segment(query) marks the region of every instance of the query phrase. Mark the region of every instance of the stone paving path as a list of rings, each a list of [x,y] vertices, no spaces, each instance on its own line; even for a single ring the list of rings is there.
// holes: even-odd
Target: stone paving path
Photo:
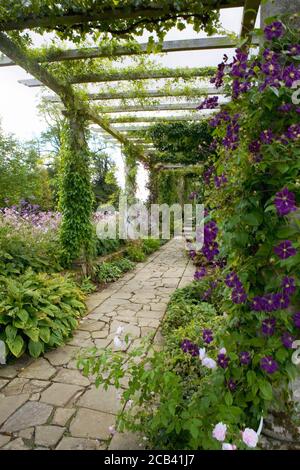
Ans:
[[[117,394],[114,388],[104,391],[101,387],[96,389],[92,381],[84,377],[77,368],[75,359],[81,348],[96,346],[102,348],[113,346],[113,340],[118,326],[123,325],[126,333],[130,333],[133,345],[137,345],[141,338],[150,332],[155,332],[154,341],[159,342],[159,326],[171,294],[178,286],[183,286],[191,281],[194,269],[184,255],[182,241],[172,240],[125,276],[102,291],[91,295],[88,300],[88,314],[82,321],[74,336],[65,346],[47,353],[44,357],[35,360],[27,357],[22,358],[12,365],[0,366],[0,448],[20,450],[33,449],[79,450],[86,449],[138,449],[135,436],[117,434],[111,439],[108,428],[114,424],[119,405]]]

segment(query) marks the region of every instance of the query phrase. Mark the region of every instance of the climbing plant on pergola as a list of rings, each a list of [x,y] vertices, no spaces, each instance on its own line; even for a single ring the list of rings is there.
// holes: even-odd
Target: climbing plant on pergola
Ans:
[[[31,2],[0,0],[0,51],[5,55],[0,62],[0,66],[19,65],[35,78],[24,81],[27,86],[46,86],[55,93],[62,104],[67,123],[62,136],[62,167],[60,205],[62,216],[61,237],[65,265],[81,256],[88,258],[93,252],[92,203],[87,143],[85,137],[85,126],[92,121],[123,145],[126,159],[126,190],[129,198],[133,197],[135,187],[136,161],[148,161],[147,148],[142,141],[137,143],[127,135],[128,129],[110,125],[109,112],[121,112],[167,110],[194,110],[197,103],[192,102],[164,104],[141,101],[140,105],[111,107],[95,105],[96,100],[139,98],[145,100],[168,96],[194,98],[213,92],[209,89],[165,88],[153,90],[134,90],[118,94],[110,90],[101,93],[91,94],[76,90],[73,85],[85,83],[107,83],[115,80],[124,81],[169,78],[175,79],[182,78],[188,80],[194,77],[209,77],[213,72],[212,68],[198,69],[139,68],[124,70],[112,69],[108,71],[97,68],[92,62],[100,58],[107,57],[114,59],[125,55],[138,56],[152,52],[168,52],[182,50],[199,50],[235,47],[238,41],[224,37],[179,41],[163,41],[165,34],[174,26],[180,30],[191,23],[196,31],[204,30],[208,34],[214,33],[218,25],[218,11],[222,8],[244,6],[241,35],[245,36],[253,29],[260,1],[256,0],[163,0],[156,2],[149,0],[105,0],[100,2],[93,0],[78,0],[71,2],[64,0],[60,2],[36,0]],[[75,49],[62,50],[54,46],[46,49],[35,49],[31,47],[29,30],[41,35],[50,32],[57,41],[68,40],[77,45]],[[157,36],[160,41],[155,43],[151,35],[148,44],[140,44],[134,39],[145,31]],[[134,118],[123,116],[119,122],[134,122]],[[93,42],[93,47],[87,47],[87,40]]]

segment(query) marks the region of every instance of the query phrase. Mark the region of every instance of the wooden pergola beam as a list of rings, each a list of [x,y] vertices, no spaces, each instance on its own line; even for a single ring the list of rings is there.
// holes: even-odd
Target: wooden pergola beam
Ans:
[[[157,105],[141,105],[123,106],[103,107],[99,108],[99,113],[104,114],[112,113],[143,112],[171,111],[177,111],[192,110],[196,111],[197,106],[199,106],[199,102],[185,102],[181,103],[161,103]],[[216,110],[203,110],[202,113],[207,111],[209,116],[210,112],[217,111]]]
[[[55,62],[71,60],[92,59],[104,57],[125,56],[147,54],[148,52],[148,43],[143,43],[139,44],[135,44],[131,47],[117,46],[113,51],[108,48],[95,47],[79,49],[70,49],[65,51],[49,52],[39,56],[37,52],[35,52],[35,56],[38,62]],[[168,41],[163,42],[161,49],[159,50],[159,43],[156,43],[153,50],[160,53],[195,51],[217,49],[236,48],[236,41],[227,37],[209,37],[207,38],[191,39]],[[14,65],[14,61],[5,57],[0,60],[0,66],[5,66]],[[254,37],[254,43],[258,43],[258,39]]]
[[[178,97],[185,96],[200,97],[206,95],[221,95],[222,93],[221,89],[217,90],[212,87],[206,87],[208,88],[198,89],[198,88],[186,90],[187,89],[177,90],[175,89],[171,90],[167,89],[155,90],[135,91],[119,92],[97,93],[91,93],[87,94],[88,99],[92,101],[127,99],[148,98],[171,97]],[[58,97],[47,96],[46,99],[51,102],[55,103],[60,101]]]
[[[199,67],[197,68],[165,68],[161,70],[146,71],[132,71],[130,74],[126,73],[122,70],[105,73],[106,72],[94,73],[80,74],[72,77],[68,77],[68,83],[72,84],[89,83],[101,83],[117,81],[123,81],[142,80],[153,79],[176,78],[197,78],[213,76],[216,70],[216,67]],[[20,83],[29,87],[39,87],[44,85],[39,80],[33,79],[26,79],[17,81]]]
[[[152,122],[150,123],[157,122],[168,122],[175,121],[173,122],[182,121],[200,121],[206,118],[200,114],[180,115],[176,116],[172,115],[168,116],[162,116],[144,117],[130,116],[110,118],[109,123],[143,123]]]
[[[248,35],[253,31],[258,13],[259,7],[261,3],[261,0],[245,0],[245,2],[243,12],[242,24],[241,33],[240,32],[241,37],[244,37]]]
[[[49,29],[53,30],[57,27],[63,26],[70,27],[76,25],[81,25],[88,24],[97,28],[101,31],[101,21],[104,22],[122,19],[130,19],[131,20],[144,18],[155,19],[163,18],[168,14],[174,17],[182,18],[186,15],[191,16],[197,16],[190,10],[180,11],[173,7],[161,7],[157,2],[156,5],[144,7],[139,6],[135,8],[105,8],[100,12],[94,9],[92,9],[79,13],[74,10],[70,9],[57,16],[42,16],[39,12],[13,20],[1,21],[0,26],[0,31],[9,31],[40,28]],[[219,9],[233,7],[242,7],[244,2],[241,0],[214,0],[207,2],[202,2],[213,9]]]

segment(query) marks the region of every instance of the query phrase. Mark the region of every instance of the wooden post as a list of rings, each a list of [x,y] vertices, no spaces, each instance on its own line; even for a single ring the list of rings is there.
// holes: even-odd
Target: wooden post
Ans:
[[[266,18],[278,15],[286,15],[287,21],[289,18],[294,26],[300,27],[300,0],[269,0],[268,2],[261,5],[261,25],[263,25]],[[299,18],[292,18],[297,12]]]

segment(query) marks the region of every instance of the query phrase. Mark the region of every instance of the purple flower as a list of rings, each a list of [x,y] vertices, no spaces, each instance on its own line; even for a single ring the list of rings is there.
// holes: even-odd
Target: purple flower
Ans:
[[[284,309],[288,308],[288,307],[290,303],[290,299],[286,294],[278,293],[280,294],[276,294],[279,307],[279,309]]]
[[[183,340],[180,346],[183,351],[183,352],[188,353],[192,356],[194,357],[199,355],[199,348],[198,346],[187,339]]]
[[[295,293],[296,289],[295,283],[295,279],[291,277],[287,277],[287,276],[283,278],[281,286],[283,289],[283,293],[287,295],[292,295]]]
[[[276,193],[274,202],[277,210],[277,213],[281,216],[287,215],[288,214],[293,211],[297,210],[296,206],[295,205],[296,201],[295,200],[295,194],[289,191],[285,186],[282,190]]]
[[[290,103],[284,103],[278,107],[278,111],[283,112],[288,112],[292,111],[293,107],[294,106]]]
[[[206,169],[206,170],[203,174],[204,180],[206,184],[209,184],[211,179],[211,177],[215,170],[214,166],[211,166]]]
[[[298,124],[294,124],[290,126],[285,134],[285,136],[289,139],[294,140],[298,140],[300,137],[300,125]]]
[[[263,51],[263,56],[267,61],[271,61],[279,59],[278,58],[278,54],[274,51],[269,48],[268,48]]]
[[[284,332],[281,337],[282,345],[289,349],[292,349],[293,342],[295,341],[295,337],[294,337],[288,332]]]
[[[262,142],[262,143],[267,144],[271,144],[274,139],[274,135],[272,130],[270,129],[268,129],[260,133],[260,138]]]
[[[264,32],[265,36],[267,40],[271,40],[279,38],[283,36],[284,32],[284,28],[283,24],[279,21],[274,21],[269,25],[265,27]]]
[[[264,309],[264,301],[263,297],[262,297],[256,296],[258,297],[254,297],[251,304],[251,310],[256,311],[263,311]]]
[[[209,289],[205,291],[203,295],[201,300],[206,301],[211,297],[212,293],[212,289],[210,287]]]
[[[280,66],[277,62],[273,61],[272,62],[268,62],[264,63],[261,65],[261,69],[263,73],[269,76],[273,76],[277,77],[280,76],[281,71],[281,67]]]
[[[225,369],[228,367],[229,361],[229,357],[222,353],[218,355],[217,360],[218,365],[222,368]]]
[[[195,192],[191,192],[189,196],[189,199],[192,200],[193,200],[197,197],[198,193],[194,191]]]
[[[263,310],[267,312],[272,312],[277,310],[280,308],[278,296],[277,294],[267,294],[262,297],[262,302]]]
[[[201,267],[199,271],[198,269],[194,274],[194,280],[199,280],[204,277],[206,276],[206,269],[205,267]]]
[[[208,344],[212,342],[213,340],[213,334],[212,330],[208,329],[204,329],[202,333],[202,337],[204,342]]]
[[[271,357],[273,356],[267,356],[263,358],[262,358],[260,362],[260,366],[262,370],[263,370],[269,374],[273,374],[274,373],[278,370],[278,363]]]
[[[218,243],[216,242],[211,242],[209,243],[205,243],[203,247],[202,246],[202,251],[203,255],[207,258],[208,261],[212,261],[215,256],[219,254]]]
[[[294,314],[293,317],[293,321],[296,328],[300,328],[300,312],[298,312]]]
[[[239,288],[235,288],[232,292],[231,298],[234,303],[239,304],[245,303],[247,299],[247,295],[243,287],[237,287]]]
[[[237,274],[234,272],[232,272],[228,274],[225,279],[225,283],[228,287],[233,288],[239,286],[241,286],[241,284]]]
[[[239,356],[240,358],[240,363],[243,365],[249,365],[251,361],[251,356],[249,352],[245,351],[244,351],[242,352],[241,352]]]
[[[205,242],[209,243],[213,241],[214,241],[217,236],[218,232],[218,228],[216,222],[212,220],[210,221],[204,225],[204,238]]]
[[[274,246],[274,251],[277,256],[281,259],[283,260],[295,255],[296,255],[297,251],[296,250],[292,245],[292,242],[289,240],[285,240],[275,247]]]
[[[261,331],[264,336],[270,336],[274,335],[275,332],[276,320],[273,316],[272,318],[265,319],[262,323]]]
[[[261,145],[259,141],[258,140],[254,140],[256,141],[251,142],[248,147],[249,151],[252,153],[256,154],[260,152]]]
[[[206,109],[213,109],[217,107],[218,105],[218,96],[214,96],[212,97],[208,97],[196,108],[197,110]]]
[[[290,45],[289,48],[289,55],[294,56],[300,55],[300,44],[296,44],[294,45]]]
[[[214,180],[215,186],[218,189],[223,185],[227,183],[227,177],[223,174],[220,176],[215,176]]]
[[[235,382],[233,379],[229,379],[227,382],[227,386],[230,391],[233,392],[236,390],[237,386],[236,380]]]
[[[282,77],[287,87],[291,88],[294,82],[300,79],[300,69],[295,67],[294,63],[284,68],[283,72]]]
[[[190,250],[189,253],[190,258],[193,259],[195,258],[197,253],[196,252],[195,250]]]

